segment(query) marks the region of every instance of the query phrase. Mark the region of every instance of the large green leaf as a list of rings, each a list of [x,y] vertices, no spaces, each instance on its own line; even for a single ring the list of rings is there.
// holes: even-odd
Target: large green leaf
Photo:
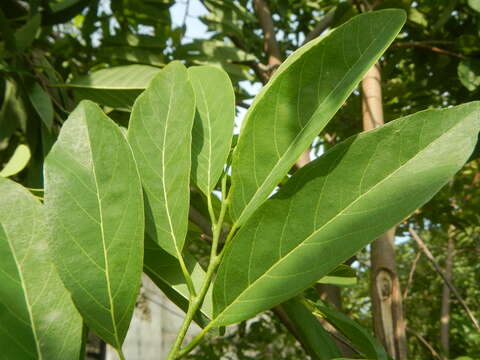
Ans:
[[[205,194],[209,194],[215,187],[223,171],[230,149],[234,123],[235,111],[235,94],[230,80],[227,74],[220,69],[210,66],[189,67],[188,72],[195,94],[197,111],[194,122],[192,134],[192,178],[194,182]]]
[[[145,242],[144,271],[152,280],[164,293],[167,297],[181,309],[186,312],[189,304],[189,291],[178,260],[160,248],[157,244],[146,236]],[[199,291],[205,276],[205,272],[191,254],[184,252],[183,254],[187,268],[192,278],[192,281],[197,291]],[[210,320],[212,316],[212,306],[211,291],[210,289],[205,298],[204,303],[194,319],[199,326],[204,327]]]
[[[81,350],[83,322],[74,305],[69,294],[62,283],[48,252],[46,220],[43,207],[39,201],[25,189],[12,181],[0,178],[0,341],[0,359],[41,359],[48,360],[79,359]]]
[[[188,226],[189,190],[191,159],[191,134],[195,110],[195,99],[193,90],[188,78],[187,69],[179,62],[172,62],[154,78],[144,93],[138,98],[133,107],[128,130],[128,139],[132,147],[138,166],[145,194],[146,220],[146,231],[151,238],[170,254],[178,258],[182,250]]]
[[[302,339],[302,343],[306,346],[308,351],[314,359],[325,360],[329,360],[341,356],[341,354],[331,336],[322,326],[318,320],[304,304],[298,298],[293,298],[281,305],[281,307],[284,311]]]
[[[392,122],[380,128],[348,139],[297,172],[278,193],[261,207],[232,240],[220,267],[214,286],[214,322],[218,325],[225,325],[246,319],[295,295],[327,274],[371,241],[404,218],[431,198],[462,166],[474,148],[480,126],[480,102],[475,102],[449,109],[424,111]]]
[[[378,59],[398,33],[405,20],[405,13],[401,10],[388,9],[358,16],[333,31],[327,36],[312,41],[295,52],[282,64],[273,77],[257,97],[245,117],[238,144],[233,155],[232,170],[231,214],[238,224],[242,224],[271,193],[299,157],[342,105],[366,72]]]
[[[103,113],[98,106],[88,101],[82,101],[64,124],[59,136],[45,162],[45,201],[53,234],[50,243],[56,264],[64,283],[71,293],[74,300],[87,325],[106,341],[119,349],[126,334],[139,290],[143,261],[143,245],[144,223],[143,198],[140,180],[131,150],[119,127]]]
[[[316,304],[315,307],[314,313],[324,318],[342,334],[364,355],[369,359],[388,360],[389,358],[385,350],[379,342],[364,328],[340,312],[328,307]]]
[[[146,65],[127,65],[125,66],[120,66],[99,70],[64,85],[72,88],[79,98],[92,100],[100,104],[117,108],[130,109],[138,95],[147,87],[150,81],[162,69]]]

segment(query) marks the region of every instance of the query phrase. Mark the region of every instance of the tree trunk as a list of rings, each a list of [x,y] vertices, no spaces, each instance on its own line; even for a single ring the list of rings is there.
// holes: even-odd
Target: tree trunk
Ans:
[[[442,349],[444,354],[447,359],[449,358],[449,334],[450,312],[450,289],[446,283],[444,283],[443,288],[442,294],[441,313],[441,319],[440,340]],[[447,252],[446,264],[445,271],[445,275],[448,281],[452,282],[453,267],[454,245],[453,239],[451,234],[449,234]]]
[[[374,330],[377,337],[383,344],[389,354],[396,360],[407,360],[407,348],[400,287],[396,269],[395,251],[394,247],[395,227],[374,241],[371,246],[371,278],[370,289],[372,304]],[[367,73],[362,82],[363,95],[362,100],[363,129],[368,131],[384,124],[383,114],[380,67],[377,62]]]

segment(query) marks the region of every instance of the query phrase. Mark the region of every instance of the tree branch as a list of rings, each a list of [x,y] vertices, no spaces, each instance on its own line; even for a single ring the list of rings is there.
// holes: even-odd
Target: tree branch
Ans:
[[[434,41],[428,42],[416,41],[418,42],[397,42],[392,44],[391,49],[406,48],[421,48],[426,49],[433,52],[461,59],[467,59],[467,57],[461,54],[460,54],[432,45],[439,42]]]
[[[305,39],[302,44],[303,45],[314,39],[320,35],[329,27],[332,22],[334,18],[336,9],[335,8],[331,10],[322,18],[322,20],[318,22],[316,26],[306,35]]]
[[[442,358],[435,350],[426,340],[423,336],[411,329],[407,327],[406,330],[408,332],[415,336],[431,353],[433,356],[439,360],[443,360]]]
[[[282,63],[279,47],[277,41],[275,37],[275,32],[273,22],[270,11],[265,0],[254,0],[253,5],[258,19],[263,31],[264,37],[264,51],[266,52],[268,59],[268,65],[272,67],[274,66],[278,66]]]
[[[432,254],[423,241],[413,228],[409,227],[409,231],[412,236],[417,243],[419,247],[425,254],[441,277],[445,283],[450,289],[465,310],[468,316],[477,330],[480,331],[480,327],[478,321],[475,317],[470,309],[459,293],[455,286],[451,282],[443,272],[439,265],[435,260]]]

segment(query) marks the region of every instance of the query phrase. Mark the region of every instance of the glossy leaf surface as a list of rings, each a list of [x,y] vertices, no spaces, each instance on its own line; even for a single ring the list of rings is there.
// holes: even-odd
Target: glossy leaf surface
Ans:
[[[239,223],[243,223],[260,204],[264,202],[299,157],[342,105],[366,72],[378,59],[395,37],[405,21],[405,13],[400,10],[384,10],[358,16],[333,31],[326,36],[312,41],[295,52],[281,65],[272,78],[255,100],[245,117],[238,143],[233,156],[232,172],[231,215]]]
[[[173,62],[167,66],[152,81],[147,89],[137,100],[134,105],[128,129],[128,138],[133,150],[140,174],[145,195],[146,219],[146,230],[148,235],[167,252],[178,258],[182,250],[188,226],[189,190],[191,159],[191,133],[195,111],[195,100],[192,87],[189,82],[186,68],[180,62]]]
[[[99,70],[64,85],[72,88],[77,96],[82,99],[86,99],[94,101],[100,104],[116,108],[122,108],[127,109],[131,107],[138,96],[148,85],[152,78],[160,72],[160,68],[144,65],[128,65],[124,66],[120,66]]]
[[[107,342],[119,349],[125,337],[139,290],[143,261],[144,214],[142,189],[131,149],[118,126],[106,116],[98,106],[85,100],[72,113],[64,124],[57,140],[46,160],[45,171],[45,201],[53,234],[50,244],[57,267],[64,282],[88,326]]]
[[[23,187],[9,180],[0,178],[0,344],[0,359],[45,359],[59,360],[80,358],[83,322],[74,305],[69,294],[62,283],[48,252],[46,220],[43,207],[40,202]]]
[[[371,241],[404,218],[431,198],[462,166],[474,149],[480,125],[480,103],[475,102],[445,110],[429,110],[396,120],[380,128],[350,138],[295,173],[273,198],[266,202],[238,233],[227,250],[216,279],[214,289],[214,321],[219,325],[226,325],[246,319],[295,295],[320,279]]]
[[[189,67],[188,72],[195,94],[197,110],[192,131],[192,178],[194,182],[205,194],[209,194],[215,187],[223,171],[230,149],[234,123],[235,109],[235,95],[232,85],[228,76],[224,71],[212,66]]]

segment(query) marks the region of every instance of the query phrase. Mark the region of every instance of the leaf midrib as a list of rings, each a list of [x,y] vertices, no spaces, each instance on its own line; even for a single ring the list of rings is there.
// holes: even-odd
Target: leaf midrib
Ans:
[[[307,237],[282,257],[270,266],[267,270],[244,289],[240,294],[236,296],[224,310],[216,316],[212,323],[216,321],[230,308],[236,304],[235,301],[241,297],[260,280],[281,263],[300,247],[324,228],[335,220],[357,202],[376,188],[392,177],[412,161],[413,161],[421,154],[457,127],[463,125],[462,121],[456,123],[439,136],[433,140],[421,150],[416,153],[414,157],[411,158],[388,175],[383,179],[371,187],[370,189],[359,196],[347,206],[319,228],[314,231]],[[387,124],[379,128],[369,131],[369,133],[381,130],[383,128],[389,124]],[[426,112],[432,112],[427,110]],[[226,278],[224,277],[224,283]]]
[[[102,201],[99,194],[100,191],[96,173],[95,162],[92,149],[89,125],[87,119],[87,115],[85,111],[84,116],[85,122],[88,139],[88,144],[92,161],[92,170],[96,191],[95,193],[96,195],[99,209],[100,223],[99,222],[101,232],[103,252],[105,264],[105,276],[107,284],[107,289],[110,306],[109,312],[111,317],[114,334],[115,339],[117,348],[120,348],[121,346],[118,335],[118,331],[115,318],[115,309],[112,293],[110,277],[109,268],[109,263],[105,236],[103,216],[103,212]]]
[[[250,208],[252,203],[254,203],[263,191],[268,180],[275,175],[278,165],[286,156],[290,154],[292,147],[296,144],[298,140],[308,129],[315,116],[320,112],[320,108],[327,102],[340,85],[351,72],[353,68],[355,68],[360,61],[364,59],[364,55],[368,52],[370,48],[381,37],[379,36],[373,39],[359,58],[350,68],[336,85],[335,87],[323,101],[319,105],[314,113],[310,117],[308,121],[305,125],[295,137],[285,151],[281,157],[279,157],[272,169],[272,170],[262,183],[262,184],[256,191],[244,208],[235,222],[237,226],[244,222],[243,216],[245,216],[246,210]],[[390,43],[388,43],[381,49],[380,53],[383,53]],[[388,23],[382,27],[382,31],[378,32],[381,34],[388,24]],[[256,173],[254,170],[254,174],[256,178]],[[249,118],[253,116],[253,113]],[[301,59],[300,57],[297,61]]]
[[[32,308],[29,301],[28,291],[25,284],[25,280],[23,276],[23,271],[18,259],[12,243],[5,227],[3,227],[4,233],[17,269],[20,279],[20,284],[21,284],[27,309],[32,330],[36,347],[38,358],[39,360],[43,360],[43,355],[40,348],[40,344],[37,332],[36,325],[33,319],[33,313]]]

